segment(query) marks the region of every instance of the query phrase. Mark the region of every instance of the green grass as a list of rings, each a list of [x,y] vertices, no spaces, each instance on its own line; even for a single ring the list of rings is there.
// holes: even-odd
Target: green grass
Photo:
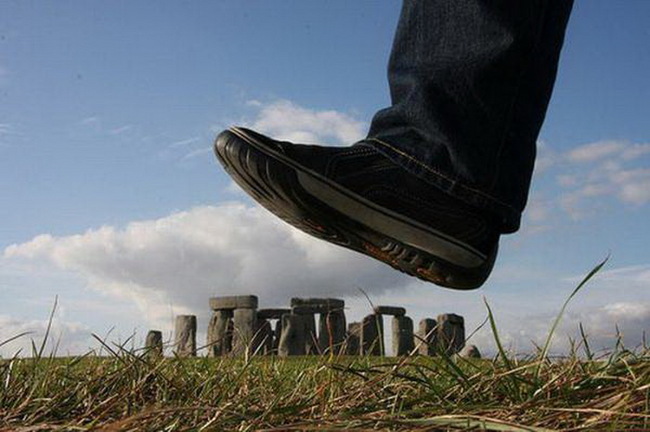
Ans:
[[[508,369],[502,361],[451,359],[414,357],[401,359],[300,357],[285,359],[257,357],[247,362],[242,359],[173,358],[153,359],[121,349],[114,357],[15,359],[0,363],[0,429],[51,430],[202,430],[303,430],[307,429],[384,430],[454,430],[476,425],[483,430],[542,430],[547,429],[628,430],[650,430],[650,353],[617,352],[602,360],[583,360],[573,357],[558,361],[511,360]]]
[[[109,356],[89,355],[71,358],[44,357],[43,344],[33,347],[34,357],[0,360],[0,430],[38,431],[43,430],[154,430],[159,431],[194,430],[419,430],[423,431],[452,430],[534,431],[549,430],[650,430],[650,349],[628,351],[619,343],[609,354],[597,356],[590,351],[586,338],[575,344],[569,355],[560,359],[548,359],[551,339],[567,303],[600,267],[602,262],[571,294],[552,326],[546,342],[538,353],[522,359],[508,354],[501,344],[495,320],[488,306],[488,318],[500,354],[494,359],[472,360],[446,356],[390,358],[315,356],[280,359],[276,357],[228,358],[158,358],[116,345],[103,345]]]

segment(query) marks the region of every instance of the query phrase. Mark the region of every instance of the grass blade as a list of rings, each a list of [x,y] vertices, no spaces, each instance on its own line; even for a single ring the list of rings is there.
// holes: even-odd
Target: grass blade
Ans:
[[[486,306],[488,313],[488,317],[490,324],[499,353],[508,371],[512,370],[512,365],[506,354],[501,342],[496,325],[493,314],[489,305],[485,297],[483,298],[484,302]]]
[[[550,348],[552,338],[559,324],[568,304],[572,299],[593,276],[600,271],[600,270],[606,263],[609,259],[609,255],[590,271],[577,286],[565,301],[554,321],[552,325],[542,350],[539,357],[539,363],[535,372],[535,378],[537,379]]]

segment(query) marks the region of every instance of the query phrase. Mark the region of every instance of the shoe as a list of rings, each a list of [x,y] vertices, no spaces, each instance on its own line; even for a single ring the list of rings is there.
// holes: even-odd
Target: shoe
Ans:
[[[486,217],[470,206],[446,194],[403,169],[363,141],[348,147],[325,147],[277,141],[248,129],[234,127],[219,134],[214,145],[216,156],[226,170],[243,189],[267,209],[290,224],[316,237],[370,256],[408,274],[444,287],[459,289],[472,289],[480,287],[491,272],[497,254],[499,233]]]

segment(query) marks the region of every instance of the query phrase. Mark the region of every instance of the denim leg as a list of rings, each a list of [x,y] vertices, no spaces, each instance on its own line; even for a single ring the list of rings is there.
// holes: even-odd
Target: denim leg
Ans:
[[[378,112],[373,119],[369,135],[369,143],[406,169],[437,187],[483,210],[495,219],[504,233],[517,231],[526,202],[535,157],[536,141],[551,94],[566,26],[573,0],[514,0],[506,1],[456,0],[404,0],[389,64],[389,77],[392,105]]]

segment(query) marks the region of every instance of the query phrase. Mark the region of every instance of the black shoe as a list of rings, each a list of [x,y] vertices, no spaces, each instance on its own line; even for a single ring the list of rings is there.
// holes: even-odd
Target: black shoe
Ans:
[[[314,236],[365,254],[384,262],[405,273],[442,286],[459,289],[473,289],[481,286],[491,272],[497,254],[499,233],[489,221],[475,209],[444,193],[401,168],[363,141],[346,148],[302,145],[276,141],[245,128],[231,128],[218,136],[215,142],[215,153],[226,170],[243,189],[266,208],[292,225]]]

